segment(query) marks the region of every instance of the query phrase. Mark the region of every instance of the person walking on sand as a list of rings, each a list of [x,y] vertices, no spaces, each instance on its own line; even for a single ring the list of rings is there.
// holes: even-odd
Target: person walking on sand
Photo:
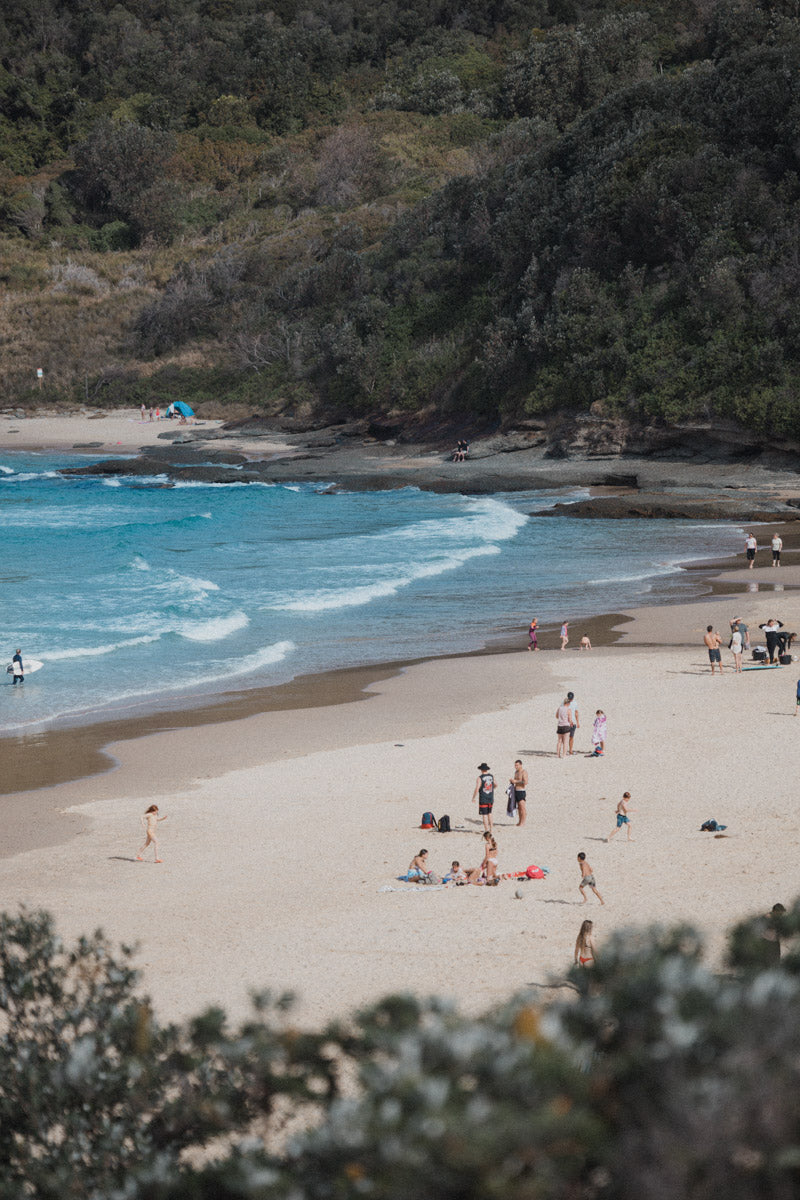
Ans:
[[[755,564],[755,559],[758,548],[757,540],[752,533],[748,533],[745,544],[747,562],[748,568],[752,570]]]
[[[579,713],[574,701],[574,692],[567,692],[567,699],[569,706],[569,713],[570,717],[569,724],[568,755],[573,755],[574,752],[573,747],[574,737],[576,729],[580,728]]]
[[[722,642],[721,637],[713,630],[713,626],[709,625],[703,640],[708,649],[708,653],[712,676],[715,672],[715,665],[719,664],[719,672],[721,676],[723,670],[720,647]]]
[[[492,832],[492,812],[494,800],[495,784],[494,778],[487,763],[483,761],[478,767],[478,776],[472,798],[473,801],[478,800],[478,810],[483,822],[484,830],[490,833]]]
[[[143,854],[149,845],[153,844],[156,864],[163,861],[159,856],[157,837],[157,824],[167,819],[166,816],[159,816],[159,810],[157,805],[151,805],[140,819],[145,832],[145,839],[136,856],[138,861],[143,861]]]
[[[616,820],[616,826],[609,835],[605,838],[605,842],[609,842],[623,826],[627,826],[627,840],[632,842],[631,829],[631,823],[629,814],[637,810],[629,808],[629,803],[631,798],[630,793],[626,791],[623,795],[622,799],[618,802],[615,812]]]
[[[778,533],[775,533],[771,539],[772,559],[772,568],[780,567],[781,552],[783,547],[783,543],[781,538]]]
[[[583,921],[579,931],[575,946],[574,957],[575,964],[585,968],[591,968],[597,960],[597,955],[593,937],[593,921],[588,919]]]
[[[592,741],[593,747],[592,756],[596,757],[604,755],[606,735],[607,718],[602,710],[597,710],[593,724]]]
[[[733,655],[735,673],[742,673],[742,654],[743,648],[742,639],[742,635],[738,626],[735,626],[732,631],[730,644],[729,647]]]
[[[556,711],[557,729],[557,757],[562,758],[566,756],[567,752],[567,740],[570,733],[571,717],[570,715],[569,698],[565,698],[564,702],[560,705]]]
[[[582,897],[581,903],[587,903],[585,891],[587,887],[591,889],[602,905],[604,904],[602,897],[596,887],[596,882],[592,867],[586,860],[586,856],[584,852],[579,852],[577,857],[581,874],[581,881],[579,885],[579,890]]]
[[[560,650],[564,651],[569,642],[568,629],[569,621],[563,621],[560,632],[561,644]]]
[[[538,624],[538,619],[534,617],[531,621],[529,627],[529,643],[527,649],[535,651],[538,650],[538,640],[537,636]]]
[[[12,684],[24,683],[24,668],[21,656],[21,649],[17,648],[12,659]]]
[[[518,827],[524,826],[526,819],[526,806],[528,779],[528,773],[524,768],[521,760],[515,760],[514,773],[509,781],[514,790],[514,800],[518,815]]]

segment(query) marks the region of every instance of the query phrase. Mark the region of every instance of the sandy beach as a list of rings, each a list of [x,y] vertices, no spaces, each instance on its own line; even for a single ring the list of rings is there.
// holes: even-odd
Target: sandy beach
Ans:
[[[206,1004],[222,1004],[234,1018],[245,1015],[251,990],[296,991],[299,1019],[312,1025],[396,989],[447,995],[474,1012],[529,984],[547,988],[567,971],[581,919],[592,916],[599,948],[613,929],[687,921],[701,928],[718,956],[726,929],[741,916],[794,898],[796,884],[782,866],[799,840],[788,794],[800,721],[793,719],[797,666],[733,675],[731,654],[723,649],[724,676],[711,677],[701,634],[713,622],[727,642],[729,620],[741,616],[759,642],[758,624],[774,616],[800,631],[800,567],[789,537],[784,567],[718,571],[710,595],[691,603],[639,609],[589,624],[596,649],[576,650],[583,628],[575,625],[570,650],[527,653],[522,631],[518,649],[311,676],[265,695],[227,696],[219,707],[118,726],[63,730],[51,739],[18,739],[14,757],[42,762],[22,776],[40,786],[2,798],[7,827],[0,867],[0,906],[48,908],[70,938],[100,926],[113,940],[138,945],[143,984],[165,1020],[190,1015]],[[434,871],[443,875],[453,859],[474,867],[482,857],[479,817],[471,799],[479,762],[486,760],[501,783],[495,810],[500,872],[547,866],[547,880],[487,887],[418,888],[397,880],[423,845]],[[0,418],[0,446],[85,450],[92,441],[115,453],[134,452],[166,432],[127,413],[107,416]],[[573,758],[555,758],[555,710],[568,689],[575,692],[581,720]],[[505,815],[504,787],[519,756],[530,773],[528,823],[520,829]],[[161,826],[163,864],[136,861],[142,812],[152,802],[169,818]],[[577,854],[585,851],[606,903],[579,904]],[[634,841],[620,834],[609,844],[617,799],[631,791]],[[608,715],[607,755],[590,759],[592,718],[599,707]],[[447,836],[418,829],[424,810],[449,814],[454,830]],[[725,838],[699,832],[710,816],[728,826]],[[286,444],[258,442],[259,453],[284,453]]]
[[[740,916],[794,897],[795,881],[782,867],[799,840],[788,794],[798,724],[793,717],[796,668],[733,673],[726,649],[724,676],[711,677],[700,631],[711,621],[725,634],[731,617],[742,616],[753,630],[775,612],[791,628],[800,628],[800,573],[790,568],[726,572],[726,583],[741,586],[743,593],[628,614],[620,644],[584,652],[510,653],[421,663],[366,687],[370,699],[314,709],[265,713],[232,723],[164,732],[110,748],[120,762],[112,773],[30,794],[74,815],[75,833],[62,845],[34,849],[0,861],[0,905],[48,907],[67,936],[100,926],[115,940],[138,944],[144,985],[165,1018],[187,1015],[212,1002],[243,1016],[251,989],[296,990],[299,1018],[310,1025],[398,988],[449,995],[474,1012],[527,984],[547,985],[566,971],[582,917],[593,916],[599,946],[614,928],[688,920],[706,932],[713,953],[720,953],[724,931]],[[432,868],[442,874],[455,857],[468,867],[480,862],[480,824],[471,797],[478,763],[485,759],[504,785],[518,756],[530,772],[528,823],[520,830],[495,806],[501,872],[537,863],[551,870],[546,881],[438,890],[408,887],[397,880],[419,848],[428,847]],[[555,709],[568,688],[575,692],[581,716],[575,757],[555,758]],[[161,825],[163,864],[136,861],[142,811],[154,801],[169,819]],[[585,850],[606,903],[579,906],[577,851]],[[634,842],[621,835],[606,845],[616,803],[624,790],[632,792]],[[608,714],[608,755],[589,759],[592,716],[598,707]],[[447,836],[418,830],[425,809],[449,814],[456,830]],[[729,826],[723,839],[699,831],[709,816]]]

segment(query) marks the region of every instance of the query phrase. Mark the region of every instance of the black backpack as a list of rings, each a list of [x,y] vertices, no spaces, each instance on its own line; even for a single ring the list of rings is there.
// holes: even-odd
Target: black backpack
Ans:
[[[439,819],[438,826],[438,832],[451,832],[451,828],[449,815],[444,815]]]

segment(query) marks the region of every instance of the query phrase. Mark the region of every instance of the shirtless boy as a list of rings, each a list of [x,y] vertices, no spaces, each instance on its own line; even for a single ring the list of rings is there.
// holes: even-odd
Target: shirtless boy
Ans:
[[[514,789],[514,798],[518,813],[518,826],[524,825],[526,818],[526,801],[528,781],[528,773],[523,767],[521,760],[515,760],[514,769],[514,774],[509,781]]]
[[[720,674],[722,674],[723,668],[720,648],[722,641],[721,637],[713,630],[713,626],[709,625],[703,639],[706,646],[707,646],[712,676],[715,672],[715,666],[718,665]]]
[[[615,812],[616,820],[616,826],[612,831],[604,840],[608,843],[623,826],[627,826],[627,841],[633,840],[631,836],[631,824],[629,813],[636,811],[628,807],[631,797],[629,792],[625,792],[622,798],[617,805]]]
[[[581,881],[579,885],[579,890],[582,897],[581,903],[586,903],[587,899],[585,893],[585,888],[589,887],[596,896],[602,905],[604,904],[602,897],[596,887],[596,882],[593,870],[590,865],[586,860],[586,856],[584,852],[579,852],[577,857],[581,874]]]

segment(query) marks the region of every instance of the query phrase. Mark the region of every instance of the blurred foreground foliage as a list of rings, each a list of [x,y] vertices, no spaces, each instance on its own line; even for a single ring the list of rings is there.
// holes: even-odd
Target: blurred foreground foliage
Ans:
[[[397,995],[311,1034],[292,1021],[290,998],[259,996],[251,1020],[232,1030],[219,1010],[210,1010],[179,1025],[161,1025],[139,993],[128,950],[115,951],[100,933],[65,947],[45,912],[0,916],[0,1198],[48,1200],[345,1200],[351,1197],[528,1200],[703,1200],[723,1194],[735,1200],[790,1200],[800,1182],[800,956],[790,946],[800,932],[800,902],[787,913],[743,922],[730,935],[726,974],[705,967],[699,937],[688,927],[618,935],[605,947],[597,970],[571,973],[569,988],[545,1007],[523,994],[479,1018],[464,1017],[444,1002]],[[780,959],[777,938],[789,940]]]

